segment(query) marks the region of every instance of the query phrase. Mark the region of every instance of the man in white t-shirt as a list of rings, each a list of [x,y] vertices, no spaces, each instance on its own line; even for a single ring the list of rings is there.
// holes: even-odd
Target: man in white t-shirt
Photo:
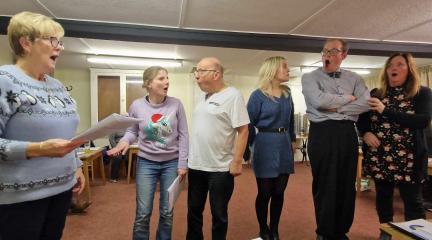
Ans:
[[[194,112],[188,165],[189,169],[188,212],[188,221],[187,240],[203,239],[202,227],[203,223],[203,213],[208,191],[212,215],[212,240],[226,239],[228,224],[228,204],[234,188],[234,177],[240,175],[242,170],[243,153],[247,144],[249,118],[242,95],[236,88],[225,86],[223,79],[223,68],[219,60],[215,58],[204,58],[198,64],[194,72],[198,84],[201,90],[206,93],[205,98],[199,102]]]

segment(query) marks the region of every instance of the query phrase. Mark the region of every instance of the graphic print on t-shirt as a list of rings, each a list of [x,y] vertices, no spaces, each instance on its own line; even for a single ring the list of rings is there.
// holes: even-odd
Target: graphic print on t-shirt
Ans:
[[[172,129],[170,121],[170,115],[166,116],[165,116],[161,114],[153,114],[151,118],[150,122],[146,127],[145,125],[144,131],[146,135],[146,139],[155,142],[156,146],[163,148],[167,147],[166,146],[166,137],[172,133]]]

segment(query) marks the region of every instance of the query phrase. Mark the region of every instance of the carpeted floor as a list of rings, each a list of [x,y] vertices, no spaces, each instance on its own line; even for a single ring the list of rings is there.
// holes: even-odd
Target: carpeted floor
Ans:
[[[131,239],[133,223],[135,215],[135,184],[127,184],[124,179],[118,183],[107,183],[106,185],[92,186],[92,204],[84,215],[68,215],[63,240],[114,240]],[[310,167],[304,164],[296,163],[295,167],[296,173],[290,177],[287,189],[285,193],[285,201],[279,229],[281,239],[292,240],[315,239],[315,227],[314,212],[311,191],[311,176]],[[234,193],[229,206],[229,220],[228,239],[239,240],[249,240],[257,237],[258,227],[254,206],[257,188],[252,168],[245,167],[242,175],[236,178]],[[356,240],[377,239],[379,235],[379,226],[374,203],[375,195],[373,191],[357,193],[356,209],[354,222],[349,235],[350,239]],[[176,203],[174,216],[173,239],[178,240],[185,239],[186,231],[186,219],[187,211],[186,207],[187,193],[185,189]],[[208,202],[204,214],[204,233],[205,239],[211,239],[211,217]],[[155,239],[158,215],[158,194],[156,194],[153,215],[151,221],[151,239]],[[400,197],[395,196],[395,221],[403,221],[403,208]]]

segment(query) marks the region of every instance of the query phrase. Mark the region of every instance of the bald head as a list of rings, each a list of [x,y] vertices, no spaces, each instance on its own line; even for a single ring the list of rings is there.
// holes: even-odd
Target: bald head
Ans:
[[[214,57],[207,57],[202,59],[201,59],[199,63],[198,62],[198,66],[204,66],[213,69],[217,70],[221,75],[222,77],[223,75],[223,68],[221,63],[220,60]]]
[[[195,78],[201,90],[209,94],[211,94],[219,91],[225,87],[223,76],[223,68],[220,62],[220,60],[214,57],[207,57],[200,60],[196,67]]]

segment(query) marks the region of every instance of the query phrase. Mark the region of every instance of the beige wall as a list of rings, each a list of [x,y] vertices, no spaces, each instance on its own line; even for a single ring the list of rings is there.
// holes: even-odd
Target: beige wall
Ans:
[[[305,114],[306,112],[306,105],[303,94],[302,95],[302,90],[301,81],[299,77],[298,79],[297,79],[288,85],[290,86],[291,92],[294,105],[294,109],[295,113],[300,113]]]
[[[225,77],[226,82],[230,85],[238,89],[242,94],[244,98],[246,103],[247,103],[248,100],[251,93],[258,87],[257,82],[258,84],[258,76],[249,75],[251,76],[243,75],[235,75],[233,76],[229,75]]]
[[[227,76],[226,81],[232,86],[236,87],[242,93],[244,97],[246,102],[248,101],[250,95],[254,90],[258,88],[258,76],[253,76],[238,75],[234,76]],[[298,79],[291,79],[288,83],[289,87],[290,87],[293,100],[294,104],[295,112],[298,113],[298,112],[305,113],[306,109],[304,98],[302,94],[302,90],[301,85],[299,77]],[[233,81],[229,79],[232,77]]]
[[[10,55],[10,53],[6,51],[6,52],[1,53],[0,56],[0,67],[1,65],[12,64],[13,62],[13,58],[11,53]]]
[[[72,90],[70,93],[77,103],[78,108],[78,112],[80,116],[80,123],[77,131],[80,132],[90,127],[91,126],[90,121],[90,73],[88,69],[69,69],[59,68],[55,70],[54,77],[59,80],[67,87],[72,86]]]
[[[193,81],[190,76],[189,74],[174,73],[170,73],[169,76],[170,81],[170,85],[168,95],[180,99],[184,106],[188,122],[189,127],[190,125],[191,119],[191,115],[193,111],[192,98],[192,93]]]

